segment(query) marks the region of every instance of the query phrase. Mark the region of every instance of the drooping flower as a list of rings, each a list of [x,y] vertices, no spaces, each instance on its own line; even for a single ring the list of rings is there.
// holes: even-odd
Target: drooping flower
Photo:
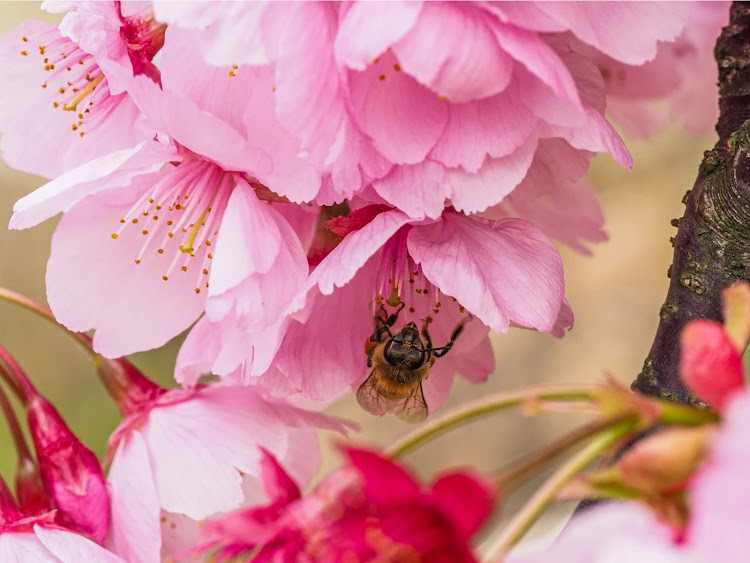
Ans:
[[[417,560],[426,562],[449,561],[466,562],[475,560],[469,545],[470,540],[490,514],[494,503],[493,487],[483,479],[465,472],[449,473],[437,479],[427,488],[422,487],[404,468],[374,452],[350,448],[346,450],[350,465],[331,474],[304,498],[294,481],[271,455],[264,451],[264,482],[272,501],[270,505],[245,510],[208,523],[202,532],[203,540],[196,548],[203,551],[210,550],[221,560],[245,556],[257,549],[255,560],[331,561],[352,558],[358,561]]]
[[[274,71],[275,112],[283,126],[300,140],[302,150],[321,178],[320,204],[349,197],[372,184],[379,196],[412,216],[438,218],[447,200],[459,211],[478,212],[498,203],[524,179],[541,139],[561,137],[577,149],[612,153],[619,162],[629,167],[630,158],[616,133],[604,119],[604,84],[595,66],[575,53],[555,34],[569,30],[611,55],[636,65],[653,56],[658,39],[673,39],[683,27],[687,11],[681,7],[665,16],[661,5],[638,8],[625,4],[581,6],[575,9],[545,4],[406,3],[333,5],[325,3],[296,3],[255,5],[225,13],[219,5],[155,3],[158,17],[184,29],[213,64],[237,61],[270,66]],[[614,32],[599,35],[590,30],[600,25],[613,30],[625,20],[648,19],[635,38]],[[225,33],[229,19],[240,18],[252,34]]]
[[[490,328],[505,333],[511,324],[561,335],[572,323],[572,315],[562,324],[556,322],[570,311],[563,297],[564,286],[561,261],[554,246],[540,231],[524,220],[514,219],[491,221],[447,210],[440,219],[415,221],[401,211],[375,204],[328,222],[329,229],[344,238],[314,269],[296,306],[300,311],[282,321],[288,325],[270,371],[254,370],[252,348],[234,346],[215,336],[211,326],[198,323],[186,340],[189,352],[179,353],[176,372],[179,381],[192,384],[201,370],[225,376],[237,376],[221,367],[243,365],[245,383],[262,374],[266,386],[280,385],[281,393],[296,391],[318,400],[328,400],[364,380],[367,370],[364,343],[375,330],[374,315],[385,317],[399,310],[395,331],[412,321],[420,328],[426,325],[436,348],[445,345],[460,322],[466,325],[448,354],[436,361],[423,385],[427,407],[433,411],[444,402],[457,371],[476,383],[485,380],[495,364],[487,335]],[[245,359],[223,364],[231,353]],[[255,346],[263,351],[266,340],[254,340]]]
[[[229,73],[209,66],[205,70],[206,89],[196,88],[192,73],[205,65],[199,57],[189,58],[177,33],[168,33],[161,61],[162,90],[148,77],[136,76],[129,90],[156,131],[166,133],[170,140],[147,140],[133,147],[100,157],[61,176],[16,203],[11,228],[27,228],[62,211],[66,212],[53,238],[48,271],[48,300],[58,320],[74,331],[97,330],[93,343],[98,351],[111,357],[160,346],[193,323],[204,311],[215,322],[229,317],[248,330],[261,331],[274,324],[304,282],[309,270],[299,238],[283,216],[256,196],[257,178],[284,177],[289,184],[288,197],[304,187],[290,171],[276,166],[261,147],[279,149],[283,142],[260,103],[251,105],[247,115],[236,100],[254,96],[259,100],[272,96],[271,88],[262,87],[269,73]],[[259,196],[280,199],[265,188]],[[192,60],[197,68],[184,68]]]
[[[135,74],[144,74],[158,81],[159,73],[151,61],[163,44],[165,26],[154,20],[151,9],[128,15],[122,13],[120,3],[108,1],[92,3],[45,3],[49,11],[69,10],[59,28],[36,20],[29,20],[5,36],[0,43],[0,78],[6,86],[0,95],[0,124],[3,158],[10,167],[51,178],[88,161],[135,144],[140,136],[135,125],[140,112],[126,91],[128,81]]]
[[[179,389],[165,390],[152,383],[125,360],[103,363],[100,370],[125,418],[110,439],[108,458],[112,460],[108,478],[112,501],[112,529],[109,546],[128,561],[150,563],[184,549],[198,529],[197,522],[218,513],[236,509],[250,502],[258,503],[265,499],[261,486],[260,447],[266,448],[284,461],[297,480],[307,483],[317,471],[320,462],[315,428],[343,431],[348,425],[342,421],[297,408],[283,400],[269,398],[257,387],[215,384],[188,390]]]

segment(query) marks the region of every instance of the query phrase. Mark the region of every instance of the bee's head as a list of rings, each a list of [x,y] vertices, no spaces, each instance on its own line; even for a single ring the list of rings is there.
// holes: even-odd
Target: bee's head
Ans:
[[[394,366],[403,365],[411,369],[416,369],[422,366],[425,360],[425,353],[423,343],[418,329],[414,322],[410,322],[403,327],[386,346],[384,352],[384,356],[387,362]]]

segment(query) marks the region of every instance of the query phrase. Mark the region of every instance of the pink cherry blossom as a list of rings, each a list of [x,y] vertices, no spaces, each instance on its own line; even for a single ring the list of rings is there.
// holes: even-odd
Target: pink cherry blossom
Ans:
[[[330,400],[352,386],[361,384],[367,374],[364,344],[374,330],[373,314],[382,314],[381,305],[391,313],[403,303],[396,329],[412,321],[421,327],[427,318],[434,347],[444,345],[459,323],[467,323],[451,351],[431,368],[430,377],[422,383],[428,408],[437,409],[447,397],[454,374],[458,372],[474,382],[484,381],[495,366],[488,338],[489,328],[504,333],[511,324],[562,335],[573,322],[569,307],[563,298],[564,286],[561,261],[553,245],[539,230],[520,218],[492,221],[447,210],[440,219],[415,221],[401,211],[378,205],[365,207],[328,223],[330,229],[344,238],[312,271],[305,290],[280,323],[283,340],[275,331],[237,342],[217,337],[218,332],[204,320],[194,328],[178,358],[175,377],[184,383],[193,383],[201,373],[211,372],[236,379],[238,365],[245,383],[262,374],[261,383],[282,393],[297,392],[317,400]],[[256,354],[266,354],[278,350],[269,371]]]
[[[351,196],[372,183],[380,197],[414,217],[439,217],[447,199],[458,211],[477,212],[500,202],[523,180],[542,139],[561,137],[577,149],[610,153],[622,164],[630,167],[630,158],[617,134],[604,119],[604,84],[595,66],[569,49],[562,39],[537,33],[570,30],[610,53],[640,64],[654,53],[658,39],[672,39],[682,29],[686,15],[681,7],[664,19],[661,7],[634,8],[618,4],[603,8],[588,5],[569,11],[543,3],[531,9],[514,4],[488,6],[472,3],[354,3],[343,5],[316,2],[234,6],[230,15],[219,5],[155,3],[156,16],[182,29],[193,44],[200,45],[210,63],[226,65],[241,62],[265,65],[274,70],[274,110],[281,124],[300,141],[300,151],[320,179],[319,203],[327,203]],[[605,39],[591,30],[597,25],[610,27],[623,18],[633,19],[653,17],[636,38],[610,32]],[[241,36],[224,32],[230,25],[227,18],[241,19],[248,28],[259,31]]]
[[[132,385],[126,393],[116,393],[118,402],[127,416],[111,437],[109,456],[112,460],[108,479],[112,500],[112,528],[110,543],[113,550],[130,561],[151,562],[184,548],[197,531],[197,522],[214,514],[238,508],[245,503],[262,501],[264,497],[260,485],[260,446],[271,451],[286,463],[293,475],[302,482],[307,482],[317,471],[320,459],[314,427],[343,431],[347,427],[342,421],[299,409],[282,400],[269,399],[256,387],[221,385],[202,386],[192,390],[163,390],[150,383],[138,373],[131,369],[119,375]]]
[[[299,239],[283,215],[257,198],[255,178],[283,177],[294,190],[302,185],[275,166],[259,146],[276,134],[272,125],[236,112],[236,100],[251,90],[270,97],[272,91],[260,87],[261,74],[213,76],[212,87],[223,87],[224,96],[215,96],[213,91],[195,88],[179,57],[179,33],[174,41],[168,41],[162,54],[162,90],[148,77],[136,76],[130,91],[156,131],[165,132],[173,141],[150,140],[91,161],[64,174],[16,203],[11,228],[27,228],[62,211],[66,213],[54,234],[48,270],[48,300],[57,318],[73,331],[97,330],[94,342],[96,350],[111,357],[160,346],[193,323],[205,310],[210,320],[236,319],[244,328],[259,331],[273,325],[305,281],[309,269]],[[256,126],[270,135],[251,134]]]
[[[158,80],[158,70],[150,61],[163,44],[164,26],[154,21],[149,10],[124,17],[117,2],[75,3],[71,5],[49,2],[46,8],[51,11],[72,8],[58,28],[36,20],[29,20],[5,36],[0,43],[0,76],[4,84],[13,84],[0,95],[0,122],[3,158],[8,165],[21,170],[51,178],[95,158],[133,145],[139,139],[136,124],[138,109],[126,92],[127,82],[135,74],[145,74]]]
[[[199,550],[213,549],[221,560],[243,556],[255,549],[259,549],[254,560],[332,561],[353,556],[357,561],[398,560],[411,557],[424,562],[451,561],[475,561],[468,542],[490,514],[494,503],[492,486],[477,476],[462,472],[446,474],[424,489],[405,469],[373,452],[351,448],[346,451],[351,465],[332,473],[307,496],[301,497],[299,488],[273,457],[266,453],[264,459],[264,482],[272,504],[236,513],[207,524],[203,532],[204,541],[197,546]]]

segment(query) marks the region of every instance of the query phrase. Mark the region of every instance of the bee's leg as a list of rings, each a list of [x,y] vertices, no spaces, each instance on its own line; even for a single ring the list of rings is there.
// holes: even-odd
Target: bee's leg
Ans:
[[[425,340],[427,350],[432,350],[432,341],[428,329],[429,324],[433,321],[432,317],[428,316],[423,321],[421,333]]]
[[[380,304],[380,308],[384,316],[378,315],[375,316],[376,324],[376,330],[370,339],[377,342],[381,341],[383,334],[387,332],[390,338],[394,337],[390,329],[396,322],[400,313],[406,305],[402,301],[397,310],[393,313],[389,315],[383,303]]]
[[[438,348],[430,349],[427,351],[434,353],[435,358],[439,358],[447,354],[451,349],[459,335],[463,332],[465,326],[469,321],[473,319],[473,316],[470,314],[460,322],[454,330],[448,342],[445,346]]]

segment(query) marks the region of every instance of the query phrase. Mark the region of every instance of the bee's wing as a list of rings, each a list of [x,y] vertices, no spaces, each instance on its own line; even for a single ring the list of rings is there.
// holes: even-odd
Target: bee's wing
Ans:
[[[412,393],[405,398],[400,400],[393,406],[392,411],[398,418],[406,422],[413,423],[417,423],[423,421],[428,415],[428,408],[424,396],[421,381],[415,387]]]
[[[381,416],[391,411],[393,402],[385,398],[381,393],[378,381],[378,376],[375,372],[377,367],[372,369],[369,376],[359,388],[356,394],[357,401],[363,409],[375,415]]]

